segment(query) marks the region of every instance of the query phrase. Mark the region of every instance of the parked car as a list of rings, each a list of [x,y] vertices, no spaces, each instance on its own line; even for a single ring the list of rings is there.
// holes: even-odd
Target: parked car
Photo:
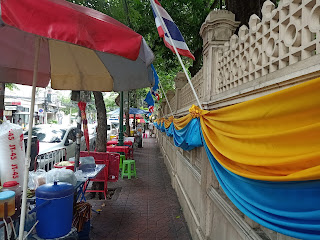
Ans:
[[[107,125],[107,140],[111,139],[110,138],[110,136],[114,136],[118,135],[119,129],[119,123],[117,122],[108,122]]]
[[[90,151],[94,151],[96,146],[96,139],[97,135],[96,130],[96,124],[88,124],[88,128],[90,147]]]
[[[94,150],[95,149],[95,145],[97,132],[96,133],[97,125],[95,124],[88,124],[88,128],[90,140],[90,150]],[[110,136],[114,136],[118,134],[119,124],[118,122],[109,122],[108,120],[107,125],[107,141],[110,140]]]
[[[62,154],[64,159],[57,159],[60,160],[64,160],[75,156],[76,142],[76,136],[77,128],[74,126],[67,126],[52,124],[53,125],[47,124],[43,124],[41,125],[37,125],[32,128],[32,135],[37,137],[39,144],[39,156],[44,154],[49,153],[51,154],[44,159],[46,159],[45,163],[49,162],[54,158],[57,153],[56,150],[61,149],[66,149],[64,154]],[[86,146],[85,141],[83,133],[81,139],[80,150],[82,151],[86,150]],[[29,134],[26,131],[25,135]]]

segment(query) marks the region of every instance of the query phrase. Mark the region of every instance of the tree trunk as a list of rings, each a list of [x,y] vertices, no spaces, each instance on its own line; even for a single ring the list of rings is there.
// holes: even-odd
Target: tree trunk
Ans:
[[[137,103],[137,90],[134,90],[134,107],[137,108],[138,108]],[[136,129],[136,114],[134,114],[133,125],[133,129]]]
[[[193,65],[189,67],[189,71],[190,71],[192,77],[201,69],[202,59],[202,54],[203,48],[201,48],[197,49],[194,53],[195,59],[195,61],[193,61]]]
[[[3,120],[4,112],[4,103],[5,87],[5,83],[0,83],[0,119]],[[1,120],[0,122],[1,124]]]
[[[130,115],[130,93],[128,90],[128,100],[127,105],[125,110],[126,120],[126,135],[129,136],[130,134],[130,127],[129,123]]]
[[[99,152],[106,152],[107,129],[106,122],[107,122],[106,113],[105,102],[104,104],[103,96],[101,92],[92,92],[94,93],[96,109],[97,113],[97,130],[96,147],[96,151]]]

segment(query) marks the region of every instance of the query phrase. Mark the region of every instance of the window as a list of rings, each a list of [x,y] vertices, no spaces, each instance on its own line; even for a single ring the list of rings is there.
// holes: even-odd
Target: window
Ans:
[[[71,129],[69,133],[68,132],[67,141],[70,140],[74,142],[76,141],[76,129],[74,128],[75,129]]]
[[[37,137],[40,142],[55,143],[61,142],[63,138],[65,135],[66,131],[65,129],[55,128],[48,128],[34,127],[32,130],[32,136],[37,136]],[[28,135],[28,132],[26,132],[25,135]]]

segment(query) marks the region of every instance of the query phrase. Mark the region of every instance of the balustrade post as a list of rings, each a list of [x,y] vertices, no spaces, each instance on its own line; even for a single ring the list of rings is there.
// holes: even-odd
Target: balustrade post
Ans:
[[[168,101],[170,101],[166,104],[166,108],[167,112],[166,110],[166,115],[170,115],[171,117],[171,113],[169,105],[171,100],[175,95],[175,92],[172,90],[168,90],[166,94],[167,96]],[[171,106],[172,112],[173,110],[173,106]]]
[[[178,111],[181,107],[181,101],[180,97],[181,90],[188,82],[188,81],[184,73],[183,72],[179,72],[174,79],[175,83],[175,87],[176,105],[176,111]]]
[[[210,12],[205,21],[202,25],[200,30],[200,34],[203,39],[203,67],[204,75],[203,73],[204,83],[204,101],[208,102],[212,99],[217,92],[219,81],[219,76],[217,76],[219,64],[219,57],[226,49],[225,44],[229,41],[231,37],[234,33],[240,22],[235,21],[235,16],[232,12],[225,10],[214,10]]]

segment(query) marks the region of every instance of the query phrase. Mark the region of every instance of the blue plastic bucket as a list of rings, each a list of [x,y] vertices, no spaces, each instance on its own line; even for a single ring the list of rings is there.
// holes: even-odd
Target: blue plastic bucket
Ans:
[[[47,239],[58,238],[68,234],[71,230],[73,214],[73,200],[74,188],[72,184],[66,183],[59,183],[55,182],[52,184],[46,184],[41,186],[37,188],[36,193],[36,217],[39,222],[36,227],[37,235],[41,238]]]

